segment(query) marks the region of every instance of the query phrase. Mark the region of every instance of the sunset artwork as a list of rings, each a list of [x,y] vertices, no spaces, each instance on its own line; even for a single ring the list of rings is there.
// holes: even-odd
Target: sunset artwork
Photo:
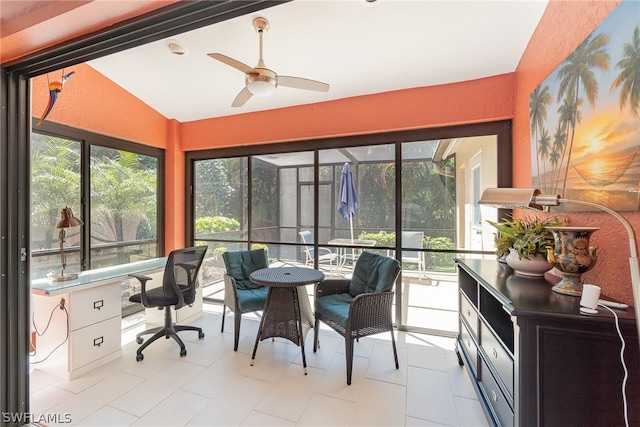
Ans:
[[[532,185],[545,193],[560,194],[563,198],[592,201],[619,211],[640,211],[640,1],[624,0],[529,96],[532,161]],[[576,210],[576,206],[567,203],[566,210]]]

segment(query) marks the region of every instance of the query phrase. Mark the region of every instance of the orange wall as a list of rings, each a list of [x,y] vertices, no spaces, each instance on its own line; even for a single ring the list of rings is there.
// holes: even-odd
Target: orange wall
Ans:
[[[219,147],[276,142],[381,132],[467,123],[485,122],[512,118],[513,112],[514,81],[512,73],[498,76],[448,85],[418,88],[350,98],[322,103],[312,104],[262,112],[244,114],[184,123],[181,127],[181,141],[185,151]]]
[[[539,25],[522,57],[516,72],[515,101],[515,115],[513,123],[513,153],[514,187],[531,187],[531,163],[529,123],[529,95],[612,11],[621,2],[617,1],[575,1],[551,0]],[[586,283],[594,283],[602,287],[602,292],[616,299],[632,304],[633,296],[628,262],[629,254],[628,234],[620,223],[608,214],[600,212],[574,213],[569,215],[570,224],[577,226],[594,226],[602,228],[592,235],[591,244],[598,247],[598,260],[595,268],[583,276]],[[640,213],[621,213],[631,224],[636,234],[640,233]]]

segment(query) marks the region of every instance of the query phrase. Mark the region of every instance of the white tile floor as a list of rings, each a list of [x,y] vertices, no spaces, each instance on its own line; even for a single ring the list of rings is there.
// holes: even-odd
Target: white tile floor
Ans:
[[[188,351],[187,357],[179,357],[179,348],[173,340],[158,340],[145,350],[143,362],[135,362],[137,328],[123,335],[123,357],[70,382],[34,369],[31,375],[31,412],[35,414],[59,414],[60,421],[66,421],[63,414],[68,414],[70,422],[50,425],[105,426],[386,426],[488,426],[466,371],[457,364],[452,339],[400,332],[396,335],[400,368],[396,371],[388,333],[366,338],[356,343],[352,385],[347,387],[343,339],[332,330],[321,328],[321,348],[313,354],[313,330],[308,335],[305,345],[308,375],[303,374],[300,348],[285,340],[265,340],[260,342],[254,366],[249,363],[258,326],[256,318],[243,318],[239,351],[233,352],[233,318],[228,314],[224,333],[220,333],[221,317],[219,309],[208,307],[202,317],[193,323],[203,327],[206,337],[199,341],[195,332],[181,332]]]

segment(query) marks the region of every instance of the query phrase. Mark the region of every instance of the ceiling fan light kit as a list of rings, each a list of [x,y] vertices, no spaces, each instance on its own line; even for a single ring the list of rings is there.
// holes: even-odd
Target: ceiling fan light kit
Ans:
[[[254,95],[264,97],[271,95],[275,92],[277,85],[276,75],[272,71],[264,69],[266,70],[260,70],[261,74],[249,73],[246,77],[246,88]]]
[[[219,53],[209,53],[208,56],[245,73],[245,86],[236,97],[232,103],[232,107],[239,107],[245,104],[253,95],[258,96],[265,97],[273,94],[278,86],[289,87],[299,89],[323,92],[329,91],[329,84],[321,82],[303,78],[287,76],[279,76],[273,71],[267,68],[263,59],[263,35],[270,27],[269,23],[264,17],[258,17],[253,20],[253,25],[259,36],[259,60],[256,67],[251,67],[239,61]]]

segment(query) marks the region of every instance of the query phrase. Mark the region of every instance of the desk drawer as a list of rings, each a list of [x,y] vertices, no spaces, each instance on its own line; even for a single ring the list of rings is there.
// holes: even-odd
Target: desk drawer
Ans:
[[[73,331],[105,320],[115,316],[121,316],[121,283],[119,280],[104,285],[84,290],[70,293],[70,297],[72,300],[68,308],[70,317],[70,329]]]
[[[121,349],[121,318],[119,315],[107,320],[72,332],[70,338],[70,351],[69,370],[72,371]]]
[[[501,380],[509,393],[511,398],[513,397],[514,381],[514,361],[490,330],[486,325],[481,323],[480,328],[481,339],[480,344],[488,359],[488,363],[492,365],[499,375]]]
[[[460,292],[460,316],[465,319],[471,329],[470,331],[474,337],[478,337],[478,315],[474,305],[468,300],[463,292]]]

